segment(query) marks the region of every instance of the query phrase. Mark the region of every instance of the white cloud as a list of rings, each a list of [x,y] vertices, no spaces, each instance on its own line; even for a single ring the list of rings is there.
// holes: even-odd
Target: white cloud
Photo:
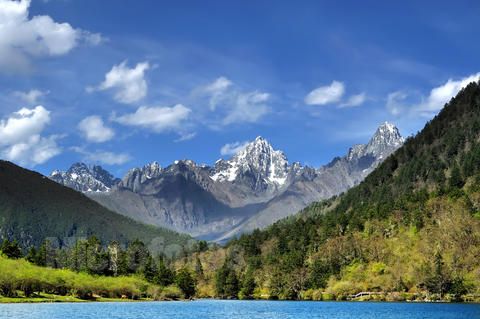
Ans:
[[[444,107],[445,104],[449,102],[451,98],[455,96],[462,88],[466,87],[469,83],[474,82],[478,82],[480,77],[480,73],[477,73],[458,80],[449,79],[446,83],[438,87],[433,88],[425,102],[421,104],[419,108],[421,112],[425,114],[425,115],[435,113]]]
[[[57,145],[56,140],[60,137],[54,135],[47,137],[42,137],[41,134],[44,129],[50,122],[50,112],[42,106],[38,106],[32,109],[23,108],[18,111],[13,113],[8,119],[0,121],[0,155],[8,160],[16,162],[22,165],[37,165],[45,162],[56,155],[60,154],[61,150]]]
[[[224,76],[218,78],[213,82],[200,88],[200,92],[207,96],[210,111],[215,111],[215,113],[210,112],[205,121],[214,128],[231,124],[246,123],[251,123],[256,122],[271,111],[268,102],[270,99],[270,94],[265,92],[255,91],[245,91]]]
[[[177,139],[176,138],[175,142],[181,142],[190,140],[194,138],[197,134],[196,132],[190,132],[186,133],[180,132],[181,136]]]
[[[16,91],[12,94],[24,102],[30,105],[33,105],[38,103],[40,99],[49,93],[48,91],[41,91],[37,89],[33,89],[31,90],[26,92]]]
[[[269,106],[265,103],[269,100],[270,96],[268,93],[259,92],[255,91],[255,92],[242,93],[237,95],[234,103],[231,110],[223,120],[223,124],[225,125],[243,122],[247,122],[251,123],[256,122],[262,117],[270,111]]]
[[[222,156],[226,156],[233,155],[245,149],[245,147],[250,143],[247,141],[243,141],[245,142],[238,142],[228,143],[223,146],[222,147],[220,151],[220,152]]]
[[[0,120],[0,145],[10,145],[22,142],[28,140],[31,136],[40,134],[48,123],[50,122],[50,112],[42,106],[38,106],[32,109],[23,108],[18,111],[13,113],[7,120]]]
[[[126,114],[118,117],[114,116],[112,120],[124,125],[131,126],[136,126],[152,130],[157,133],[161,133],[167,131],[176,130],[174,131],[182,130],[182,125],[189,116],[191,112],[190,109],[180,104],[178,104],[172,107],[149,107],[143,106],[138,108],[135,113]]]
[[[443,108],[445,104],[449,102],[459,91],[470,83],[479,81],[480,77],[480,73],[477,73],[458,80],[449,79],[446,83],[432,89],[429,94],[425,96],[416,92],[398,91],[390,93],[387,97],[387,102],[386,106],[390,113],[396,116],[406,115],[417,116],[419,115],[425,117],[430,118]]]
[[[126,163],[131,160],[131,155],[124,153],[115,153],[107,151],[101,151],[89,152],[84,149],[80,147],[72,147],[71,149],[76,152],[83,155],[83,161],[93,163],[97,163],[109,165],[121,165]]]
[[[343,96],[345,92],[345,87],[343,83],[337,81],[333,81],[330,85],[326,86],[319,87],[310,92],[304,99],[306,105],[324,105],[339,102]]]
[[[36,165],[41,164],[47,161],[51,158],[61,153],[61,149],[57,146],[56,140],[60,137],[56,136],[50,136],[45,138],[38,135],[33,135],[26,140],[16,144],[10,145],[1,151],[2,157],[20,164],[21,165]]]
[[[229,87],[233,84],[230,80],[225,77],[221,77],[217,78],[214,82],[208,85],[204,88],[204,92],[211,95],[209,103],[210,105],[210,109],[214,111],[218,103]]]
[[[94,34],[79,29],[75,29],[68,23],[61,23],[55,22],[50,16],[40,15],[29,18],[29,9],[31,1],[27,0],[14,1],[10,0],[0,0],[0,70],[25,69],[29,66],[30,57],[55,56],[64,55],[70,51],[82,41],[92,44],[100,42],[101,36],[98,34]]]
[[[121,64],[113,66],[111,70],[105,75],[105,80],[96,88],[87,88],[87,91],[98,90],[102,91],[105,90],[113,90],[115,100],[121,103],[130,104],[137,102],[146,96],[148,88],[145,78],[145,73],[150,67],[149,63],[147,62],[138,63],[134,68],[129,68],[124,60]]]
[[[82,31],[82,34],[86,43],[91,45],[94,46],[100,45],[100,44],[109,39],[104,38],[101,34],[97,33],[91,33],[87,31]]]
[[[110,140],[114,137],[115,133],[111,128],[105,126],[103,121],[100,116],[90,116],[85,118],[78,124],[78,128],[86,140],[91,141],[91,142],[100,143],[105,142]]]
[[[366,95],[365,93],[361,93],[359,94],[350,96],[347,101],[339,105],[339,107],[354,107],[362,105],[366,100]]]

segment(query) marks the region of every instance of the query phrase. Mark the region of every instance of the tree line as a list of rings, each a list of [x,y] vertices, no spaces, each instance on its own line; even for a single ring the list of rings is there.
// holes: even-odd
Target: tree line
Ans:
[[[134,240],[125,248],[115,241],[104,247],[97,237],[92,236],[87,239],[79,239],[70,247],[57,248],[50,241],[46,240],[38,247],[30,247],[25,254],[17,241],[4,240],[0,248],[3,255],[12,259],[24,258],[29,262],[38,266],[59,269],[69,269],[78,273],[85,273],[90,275],[115,277],[135,275],[141,277],[150,283],[164,287],[172,285],[178,286],[186,298],[190,298],[195,295],[196,280],[189,269],[183,268],[177,270],[173,268],[172,261],[162,254],[154,256],[142,241]],[[206,241],[195,242],[194,250],[201,251],[208,249]]]

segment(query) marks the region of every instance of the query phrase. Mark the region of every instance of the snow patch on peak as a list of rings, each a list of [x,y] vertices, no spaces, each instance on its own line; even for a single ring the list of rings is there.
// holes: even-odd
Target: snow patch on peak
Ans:
[[[127,174],[123,178],[119,185],[136,191],[140,186],[142,184],[149,180],[153,179],[161,175],[163,170],[159,163],[155,161],[147,164],[140,168],[139,167],[129,170]]]
[[[382,130],[385,129],[391,133],[394,134],[397,132],[398,132],[398,128],[393,124],[387,121],[386,121],[378,128]]]
[[[388,156],[392,151],[400,146],[404,143],[404,139],[401,135],[397,127],[389,122],[386,122],[379,126],[375,133],[367,145],[365,149],[365,154],[371,154],[379,158]]]
[[[218,160],[215,164],[215,169],[210,178],[215,181],[224,181],[233,182],[241,175],[250,173],[259,178],[264,180],[267,184],[274,184],[278,186],[284,185],[287,179],[289,167],[287,158],[282,151],[274,150],[270,143],[261,136],[257,136],[254,141],[247,144],[245,148],[237,153],[229,160]]]
[[[100,166],[89,166],[84,163],[75,163],[65,172],[59,170],[55,170],[51,173],[50,178],[55,181],[66,186],[82,192],[107,192],[120,181],[111,174]]]
[[[355,145],[350,148],[346,157],[347,161],[352,161],[357,160],[367,155],[373,156],[377,160],[382,160],[387,157],[404,143],[404,139],[395,125],[388,122],[383,122],[378,128],[370,140],[367,144],[359,144]]]
[[[359,157],[363,156],[366,146],[365,144],[356,144],[350,148],[347,155],[347,159],[350,161],[356,158],[361,158]]]

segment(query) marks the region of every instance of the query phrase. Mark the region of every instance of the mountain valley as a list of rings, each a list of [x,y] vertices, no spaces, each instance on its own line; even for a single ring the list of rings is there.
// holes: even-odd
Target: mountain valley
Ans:
[[[353,146],[345,156],[335,158],[328,164],[317,169],[296,162],[289,164],[288,159],[282,151],[275,150],[265,138],[258,137],[230,159],[219,159],[214,166],[198,165],[193,160],[180,160],[163,169],[156,161],[139,168],[132,168],[120,181],[98,166],[89,167],[82,163],[75,163],[67,172],[53,171],[50,177],[54,181],[82,192],[109,209],[144,223],[165,227],[200,238],[222,242],[243,233],[268,226],[280,219],[296,213],[311,203],[337,195],[356,185],[361,181],[390,154],[403,144],[404,139],[394,125],[386,122],[380,125],[368,143]]]

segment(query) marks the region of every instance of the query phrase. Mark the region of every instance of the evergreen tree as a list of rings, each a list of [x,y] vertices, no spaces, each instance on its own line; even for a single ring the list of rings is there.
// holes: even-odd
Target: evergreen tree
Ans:
[[[234,299],[238,298],[239,288],[239,283],[238,278],[235,271],[231,269],[227,276],[225,281],[224,292],[226,297],[230,299]]]
[[[241,299],[252,299],[256,285],[254,275],[254,273],[250,267],[247,270],[242,282],[242,287],[240,291],[239,295]]]
[[[25,259],[31,263],[36,264],[37,264],[38,260],[38,254],[37,250],[33,245],[28,251],[28,252],[25,258],[27,258]]]
[[[201,240],[196,243],[196,246],[194,250],[198,252],[203,252],[208,250],[208,245],[207,241],[203,240]]]
[[[36,263],[39,266],[47,266],[47,262],[49,254],[48,253],[48,248],[50,245],[48,240],[45,240],[40,246],[37,254]]]
[[[130,273],[137,273],[144,265],[150,255],[148,250],[144,243],[139,240],[135,240],[128,246],[127,253],[127,261],[128,269]]]
[[[215,279],[216,292],[217,296],[223,298],[234,299],[238,297],[239,289],[239,283],[238,278],[234,270],[231,266],[229,261],[227,260],[221,268],[216,272]]]
[[[452,169],[451,174],[449,181],[449,186],[452,188],[462,188],[464,184],[460,170],[458,166],[458,165],[455,164]]]
[[[328,264],[327,264],[320,259],[316,259],[312,264],[310,268],[310,279],[309,277],[310,286],[315,289],[324,288],[325,288],[328,280],[331,274],[329,270]]]
[[[1,252],[6,256],[9,258],[16,259],[23,257],[23,255],[19,245],[17,241],[15,240],[11,242],[7,239],[5,239],[2,244],[0,248]]]
[[[85,269],[90,273],[99,275],[107,273],[109,261],[108,254],[104,251],[100,241],[96,236],[92,236],[87,239],[86,245],[86,252],[87,252]]]
[[[129,274],[129,269],[127,252],[123,250],[119,250],[118,257],[117,274],[120,275],[125,275]]]
[[[154,282],[155,278],[157,278],[158,274],[157,272],[157,268],[151,255],[148,255],[142,267],[141,271],[145,279],[150,282]]]
[[[445,266],[442,255],[438,249],[434,255],[432,274],[426,279],[426,285],[427,289],[431,292],[440,294],[442,297],[451,287],[451,283],[450,274],[446,272]]]
[[[167,286],[172,284],[175,280],[175,275],[173,272],[165,263],[163,256],[159,256],[159,259],[157,267],[157,274],[154,282],[162,286]]]
[[[181,290],[186,298],[188,299],[194,296],[196,291],[196,285],[195,281],[190,272],[185,268],[181,268],[178,272],[175,279],[175,282],[177,285]]]

